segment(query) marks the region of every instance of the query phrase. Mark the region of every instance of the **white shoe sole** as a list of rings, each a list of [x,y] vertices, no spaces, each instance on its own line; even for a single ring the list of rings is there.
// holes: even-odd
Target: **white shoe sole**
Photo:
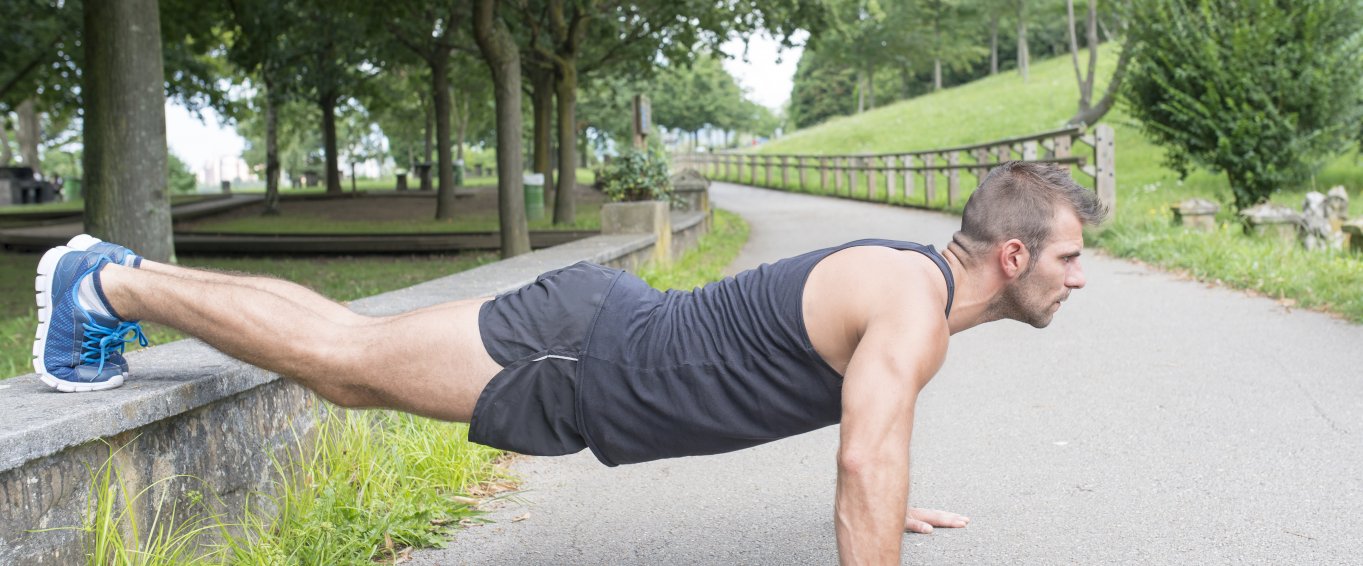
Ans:
[[[60,379],[48,372],[45,365],[44,353],[53,302],[52,276],[62,256],[71,249],[67,246],[59,246],[46,252],[40,260],[35,279],[35,287],[39,321],[33,348],[33,365],[42,382],[62,392],[87,392],[111,389],[123,385],[124,376],[117,375],[104,382],[92,383],[72,382]],[[87,247],[99,241],[92,237],[84,236],[95,241],[87,244]]]

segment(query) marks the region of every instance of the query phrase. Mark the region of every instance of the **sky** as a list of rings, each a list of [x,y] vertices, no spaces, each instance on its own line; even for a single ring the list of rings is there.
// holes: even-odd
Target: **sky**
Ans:
[[[802,51],[799,47],[779,51],[779,42],[767,36],[756,36],[749,42],[745,62],[743,42],[733,39],[722,46],[722,51],[734,57],[724,62],[724,67],[733,75],[749,97],[756,102],[777,111],[789,98],[796,65]],[[224,127],[211,110],[204,110],[204,121],[199,120],[182,107],[167,101],[166,114],[168,143],[172,151],[188,165],[191,171],[198,172],[205,163],[215,163],[239,156],[244,148],[244,140],[230,127]]]

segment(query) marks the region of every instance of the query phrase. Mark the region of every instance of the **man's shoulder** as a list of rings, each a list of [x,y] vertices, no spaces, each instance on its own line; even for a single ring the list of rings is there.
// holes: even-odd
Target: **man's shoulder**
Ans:
[[[807,285],[807,290],[814,290],[814,297],[807,297],[807,302],[829,303],[850,314],[859,312],[872,316],[889,311],[906,314],[924,312],[934,312],[944,319],[947,291],[944,275],[935,262],[925,254],[909,250],[898,250],[882,246],[862,246],[846,249],[830,255],[816,266]]]

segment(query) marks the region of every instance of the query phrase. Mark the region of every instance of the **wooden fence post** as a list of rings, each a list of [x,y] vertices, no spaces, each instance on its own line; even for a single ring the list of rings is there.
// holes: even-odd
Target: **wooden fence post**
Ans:
[[[757,187],[757,178],[759,166],[758,162],[760,157],[755,155],[752,156],[749,164],[750,174],[750,179],[749,184]]]
[[[935,154],[928,154],[923,156],[923,166],[930,169],[924,169],[925,206],[931,207],[935,199],[936,177],[936,171],[930,168],[933,167],[935,160]]]
[[[1022,159],[1025,161],[1036,161],[1038,154],[1038,146],[1037,141],[1033,140],[1031,141],[1024,142],[1022,152]]]
[[[906,154],[902,156],[902,167],[904,168],[903,181],[903,200],[907,203],[912,197],[914,190],[914,173],[911,167],[913,167],[913,155]]]
[[[1104,124],[1098,124],[1095,129],[1095,188],[1099,198],[1107,207],[1110,215],[1115,215],[1116,209],[1115,160],[1115,133],[1111,126]]]
[[[842,157],[833,157],[833,195],[842,195]]]
[[[1071,156],[1073,139],[1068,135],[1064,135],[1054,138],[1054,158],[1065,158]],[[1074,168],[1070,165],[1066,165],[1067,170],[1073,175]]]
[[[896,178],[898,177],[897,160],[896,156],[884,156],[884,161],[886,168],[886,189],[885,202],[892,202],[896,191]]]
[[[982,181],[989,169],[987,165],[989,158],[989,151],[985,148],[978,148],[972,151],[972,156],[975,160],[978,166],[973,171],[977,179],[977,184]]]
[[[765,156],[763,157],[765,173],[765,186],[769,187],[773,187],[772,178],[772,160],[771,156]]]
[[[827,157],[821,156],[818,157],[820,178],[820,193],[827,193],[827,186],[828,168]]]
[[[800,189],[803,192],[809,191],[806,184],[806,172],[804,166],[804,156],[796,156],[796,165],[798,181]]]
[[[867,200],[874,200],[878,188],[877,185],[878,177],[876,173],[875,157],[867,157],[865,160],[867,179]]]
[[[858,174],[863,166],[863,162],[864,158],[860,157],[850,157],[848,160],[848,182],[846,196],[854,199],[856,190],[859,186],[860,175]]]
[[[782,188],[788,190],[788,167],[787,156],[783,155],[780,158],[781,180]]]
[[[959,163],[959,151],[953,151],[948,154],[948,165],[952,167],[948,172],[948,185],[947,202],[949,207],[954,205],[959,198],[959,171],[956,167]]]

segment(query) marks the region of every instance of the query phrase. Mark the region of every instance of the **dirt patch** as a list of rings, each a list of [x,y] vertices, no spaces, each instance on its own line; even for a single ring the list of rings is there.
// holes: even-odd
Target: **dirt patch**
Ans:
[[[285,216],[320,218],[339,222],[360,221],[424,221],[433,219],[436,209],[436,200],[434,192],[409,191],[404,194],[389,191],[363,193],[357,197],[322,198],[290,199],[286,190],[280,204],[281,213]],[[455,213],[457,218],[465,218],[494,216],[498,210],[498,195],[495,187],[460,189],[456,194]],[[182,228],[195,229],[200,223],[259,217],[261,208],[257,206],[249,206],[183,224]],[[604,194],[585,185],[579,185],[573,196],[578,205],[605,202]],[[552,215],[552,200],[546,194],[546,212]]]

